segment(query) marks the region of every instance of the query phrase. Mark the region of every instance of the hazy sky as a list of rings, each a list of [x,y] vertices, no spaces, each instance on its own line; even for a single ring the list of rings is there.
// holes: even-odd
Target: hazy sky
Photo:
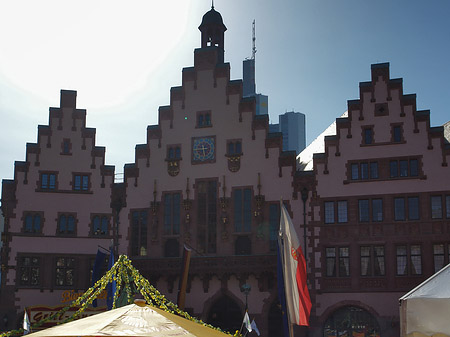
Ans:
[[[134,161],[134,146],[145,142],[147,125],[157,124],[158,106],[169,104],[170,87],[181,85],[181,68],[193,66],[193,49],[200,47],[200,33],[198,29],[202,17],[210,8],[211,0],[124,1],[0,0],[0,179],[13,179],[14,161],[24,161],[26,142],[37,142],[37,124],[48,125],[48,107],[59,107],[60,89],[78,90],[77,108],[87,109],[87,126],[97,128],[96,145],[106,147],[106,164],[116,165],[116,173],[123,172],[123,164]],[[417,109],[431,109],[431,126],[438,126],[450,120],[450,113],[446,100],[450,95],[450,0],[214,0],[215,9],[220,12],[228,29],[225,34],[225,61],[231,63],[231,79],[242,79],[242,60],[251,55],[251,24],[256,19],[256,71],[257,91],[269,96],[270,122],[277,122],[279,113],[295,110],[306,114],[308,143],[347,109],[347,100],[359,98],[359,81],[370,81],[370,67],[373,63],[390,62],[391,78],[403,77],[404,93],[417,93]]]

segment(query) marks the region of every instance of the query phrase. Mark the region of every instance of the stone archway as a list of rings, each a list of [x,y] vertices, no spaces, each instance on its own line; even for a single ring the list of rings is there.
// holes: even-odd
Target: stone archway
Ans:
[[[239,330],[243,319],[243,314],[238,304],[229,297],[225,295],[214,302],[210,309],[208,314],[207,323],[220,328],[233,334],[237,330]]]
[[[380,327],[375,317],[366,310],[356,306],[345,306],[336,310],[328,316],[323,327],[323,337],[355,336],[360,337],[380,337]]]

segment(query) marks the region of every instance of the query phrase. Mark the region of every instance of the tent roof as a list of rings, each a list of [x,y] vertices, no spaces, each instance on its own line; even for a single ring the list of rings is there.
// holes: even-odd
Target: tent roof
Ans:
[[[429,278],[412,290],[399,299],[400,301],[409,299],[414,298],[450,298],[450,264],[446,266]]]
[[[74,321],[43,330],[38,332],[29,334],[28,337],[85,336],[146,336],[150,337],[157,336],[181,336],[185,337],[196,336],[200,336],[223,337],[228,335],[219,331],[162,310],[149,305],[141,305],[131,304],[126,306],[115,309]]]

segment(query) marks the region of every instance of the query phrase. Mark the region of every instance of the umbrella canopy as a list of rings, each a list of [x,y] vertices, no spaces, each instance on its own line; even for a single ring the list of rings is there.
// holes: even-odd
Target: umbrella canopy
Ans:
[[[184,337],[197,336],[225,337],[230,336],[222,332],[154,307],[149,305],[141,305],[131,304],[126,306],[60,325],[27,335],[27,337],[74,336],[146,336],[150,337],[155,336],[180,336]]]

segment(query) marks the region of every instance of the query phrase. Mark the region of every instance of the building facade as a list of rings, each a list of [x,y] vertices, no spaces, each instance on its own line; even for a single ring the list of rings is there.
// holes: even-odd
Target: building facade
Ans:
[[[313,194],[307,205],[308,250],[312,293],[314,298],[312,326],[324,336],[357,335],[371,335],[376,332],[382,336],[399,335],[399,310],[398,299],[448,263],[450,255],[450,180],[445,178],[449,173],[450,145],[444,135],[444,127],[430,127],[429,111],[416,111],[416,95],[403,95],[402,80],[389,78],[389,63],[372,65],[372,81],[360,83],[360,99],[348,102],[348,115],[336,120],[334,134],[323,137],[323,153],[314,153],[312,161],[307,149],[297,157],[303,170],[297,172],[296,190],[308,189]]]
[[[135,145],[135,162],[124,166],[124,183],[114,184],[114,166],[105,165],[105,148],[95,145],[95,129],[86,127],[86,111],[76,107],[76,91],[61,90],[60,108],[50,108],[48,125],[38,127],[38,141],[27,145],[26,161],[15,163],[14,180],[3,180],[1,206],[5,221],[1,259],[0,317],[8,318],[3,331],[20,326],[24,308],[40,306],[56,307],[67,304],[90,286],[90,275],[97,248],[109,248],[112,240],[117,253],[128,255],[142,274],[172,301],[176,302],[183,247],[188,246],[192,251],[185,310],[207,322],[233,332],[240,327],[246,306],[264,336],[280,336],[281,316],[277,295],[276,252],[280,199],[285,203],[298,233],[307,261],[308,281],[312,302],[310,336],[398,336],[398,298],[450,261],[450,188],[448,178],[449,145],[446,137],[449,127],[430,127],[429,111],[416,111],[415,95],[403,95],[401,80],[390,80],[388,64],[372,65],[372,81],[360,83],[360,100],[348,101],[348,113],[339,118],[321,142],[323,151],[307,148],[296,158],[295,151],[284,151],[282,132],[270,132],[268,114],[258,115],[256,97],[243,95],[243,80],[230,80],[230,65],[224,61],[224,35],[226,28],[220,14],[212,8],[203,17],[200,27],[201,45],[194,53],[194,66],[183,69],[181,86],[171,88],[169,105],[160,107],[158,125],[147,126],[147,143]],[[305,329],[296,329],[296,336],[305,335]]]

